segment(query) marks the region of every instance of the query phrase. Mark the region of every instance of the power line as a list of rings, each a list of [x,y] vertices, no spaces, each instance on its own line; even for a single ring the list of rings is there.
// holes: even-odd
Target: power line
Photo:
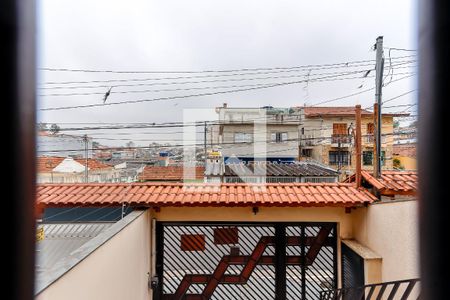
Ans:
[[[306,77],[302,74],[300,75],[294,75],[276,76],[262,77],[242,78],[220,79],[213,80],[191,81],[160,82],[150,83],[124,84],[116,84],[112,86],[116,87],[129,87],[144,86],[167,85],[195,84],[202,83],[208,83],[242,81],[261,80],[274,79],[285,78]],[[101,88],[110,87],[110,85],[92,85],[88,86],[78,86],[60,87],[56,87],[38,88],[42,90],[65,89],[78,89],[97,88]],[[367,70],[352,70],[354,71],[341,72],[332,72],[317,74],[314,76],[335,74],[339,75],[348,74],[350,75],[364,72]]]
[[[150,99],[130,100],[124,101],[103,103],[80,105],[58,107],[40,108],[39,111],[64,110],[70,109],[85,108],[98,107],[115,105],[128,104],[132,104],[148,102],[163,101],[196,97],[200,97],[213,95],[233,93],[255,90],[263,89],[282,86],[290,85],[305,82],[304,80],[299,80],[301,81],[296,81],[280,83],[262,86],[239,89],[224,91],[219,91],[204,93],[187,95],[173,96],[162,97]],[[363,92],[359,92],[348,96],[345,96],[324,101],[314,104],[315,105],[321,104],[338,100],[362,93]],[[392,82],[398,81],[412,76],[415,74],[406,76],[393,81]],[[330,76],[326,77],[322,77],[321,79],[329,78]],[[339,75],[334,75],[330,77],[338,76]]]
[[[51,68],[47,67],[43,68],[39,68],[39,70],[47,71],[66,72],[98,73],[106,73],[129,74],[159,74],[184,73],[189,74],[194,73],[210,73],[233,72],[248,71],[271,70],[301,69],[309,69],[317,67],[341,66],[340,65],[348,66],[357,63],[372,62],[375,60],[360,60],[358,61],[351,61],[338,63],[326,64],[315,64],[305,65],[290,67],[273,67],[251,68],[232,69],[224,70],[212,70],[190,71],[150,71],[128,70],[130,71],[108,70],[79,69],[61,68]],[[395,59],[414,57],[416,55],[409,55],[405,56],[395,57]]]
[[[195,90],[218,89],[230,88],[249,87],[269,85],[276,84],[276,82],[269,83],[263,83],[243,85],[219,86],[197,87],[184,88],[166,89],[162,89],[138,90],[118,91],[114,91],[110,94],[121,94],[138,93],[161,92],[186,91]],[[99,95],[104,95],[104,92],[87,92],[83,93],[62,93],[40,94],[39,96],[43,97],[54,96],[76,96]],[[360,79],[359,75],[358,77],[333,78],[331,79],[317,80],[311,79],[308,81],[315,82],[334,81],[339,80],[343,80]],[[415,74],[410,72],[406,72],[402,73],[398,73],[395,75],[400,75]],[[302,75],[297,76],[276,77],[279,78],[303,77],[305,77]],[[255,80],[253,79],[244,79],[242,81],[251,80]],[[242,80],[229,80],[232,81],[240,81]],[[255,78],[256,81],[259,78]],[[370,77],[375,77],[373,76],[367,76]],[[269,79],[270,77],[264,78]]]
[[[127,104],[132,104],[148,102],[161,101],[190,98],[193,97],[198,97],[214,95],[222,94],[235,93],[239,92],[256,90],[289,85],[305,82],[305,80],[299,80],[301,81],[296,81],[280,83],[258,87],[254,87],[224,91],[220,91],[188,95],[172,96],[149,99],[131,100],[115,102],[111,102],[99,104],[100,103],[94,104],[80,105],[57,107],[41,108],[40,111],[61,110],[97,107],[116,105]],[[326,76],[318,79],[323,79],[335,77],[340,75],[332,75],[333,76]],[[341,75],[353,74],[354,72],[349,73]],[[359,73],[360,71],[356,72]]]
[[[182,144],[168,145],[146,146],[120,147],[107,147],[100,149],[91,148],[88,150],[121,150],[144,149],[153,149],[168,148],[191,147],[202,147],[205,145],[202,143],[197,143],[195,144]],[[219,146],[226,145],[239,145],[246,146],[258,143],[269,143],[274,142],[271,140],[263,140],[265,141],[240,142],[214,143],[214,144]],[[334,136],[328,136],[326,137],[319,137],[299,138],[287,139],[286,142],[292,141],[297,142],[311,140],[323,140],[332,139]],[[36,152],[45,153],[71,152],[85,151],[83,149],[65,149],[63,150],[39,150]],[[386,133],[381,135],[388,136],[393,136],[402,134],[405,132],[396,132],[394,133]],[[362,137],[373,136],[369,134],[364,136]]]

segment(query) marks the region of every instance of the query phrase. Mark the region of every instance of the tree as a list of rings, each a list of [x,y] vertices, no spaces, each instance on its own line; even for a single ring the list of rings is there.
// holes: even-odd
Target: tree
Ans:
[[[59,133],[60,129],[60,127],[56,124],[52,124],[50,128],[50,132],[53,134],[55,134]]]
[[[398,128],[400,126],[400,122],[397,120],[395,120],[393,124],[394,129],[395,128]]]
[[[93,141],[92,143],[92,147],[95,148],[99,148],[100,144],[99,142]]]
[[[133,141],[129,141],[131,142],[126,143],[126,147],[131,148],[133,148],[135,145]]]
[[[39,122],[37,125],[38,132],[39,131],[46,131],[48,130],[48,126],[47,123]]]

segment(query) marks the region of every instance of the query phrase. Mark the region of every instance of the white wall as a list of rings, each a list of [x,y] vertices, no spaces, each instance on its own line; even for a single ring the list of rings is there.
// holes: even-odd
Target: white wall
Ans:
[[[416,200],[396,201],[390,201],[374,204],[366,208],[359,208],[354,212],[353,233],[355,239],[382,257],[382,281],[389,281],[414,278],[419,277],[418,225],[418,204]]]
[[[152,291],[148,287],[148,274],[150,270],[150,239],[151,235],[150,228],[150,214],[145,212],[92,253],[39,294],[35,299],[42,300],[103,300],[122,300],[126,299],[141,300],[152,299]]]

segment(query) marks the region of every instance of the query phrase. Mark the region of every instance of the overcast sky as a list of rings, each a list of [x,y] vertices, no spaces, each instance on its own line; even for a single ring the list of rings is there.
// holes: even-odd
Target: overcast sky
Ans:
[[[223,1],[203,0],[157,1],[129,0],[125,1],[101,0],[38,0],[39,6],[38,40],[39,44],[38,62],[40,68],[57,68],[130,71],[192,71],[274,67],[290,67],[315,64],[328,64],[375,59],[375,52],[371,49],[377,36],[383,35],[385,47],[416,49],[416,23],[414,1],[399,0],[393,1],[323,1],[255,1],[231,0]],[[38,120],[50,123],[158,122],[181,121],[184,108],[213,108],[227,102],[230,107],[258,107],[266,105],[288,107],[315,103],[358,92],[374,86],[374,78],[302,83],[252,91],[182,99],[53,111],[38,111]],[[117,79],[145,79],[163,77],[197,76],[206,74],[129,74],[40,71],[38,94],[99,93],[91,95],[59,96],[40,96],[37,109],[43,108],[103,103],[103,95],[113,83],[94,83],[65,85],[51,84],[47,82],[94,81]],[[253,75],[244,78],[297,75],[291,78],[170,85],[142,85],[157,82],[171,82],[181,80],[120,82],[136,86],[114,86],[107,103],[123,101],[195,94],[214,91],[225,91],[233,88],[154,92],[134,92],[145,90],[249,85],[304,80],[308,70],[303,68],[302,72]],[[383,90],[385,100],[415,89],[416,76],[390,83]],[[127,139],[151,139],[152,135],[123,135],[124,131],[117,131],[108,135],[98,131],[92,136],[111,138],[100,142],[107,145],[125,144]],[[375,92],[371,92],[329,103],[329,105],[354,105],[358,103],[364,107],[373,104]],[[412,93],[389,102],[390,106],[416,102],[416,93]],[[405,68],[395,69],[393,79],[400,78],[415,71],[414,64],[408,63]],[[311,70],[310,77],[326,72],[346,72],[342,69]],[[412,55],[416,52],[392,50],[391,57]],[[67,86],[78,87],[83,85],[104,87],[65,89],[40,89]],[[222,77],[209,77],[194,80],[214,80]],[[397,112],[405,107],[388,109]],[[238,76],[232,76],[227,79],[243,79]],[[146,146],[147,141],[137,142]],[[388,49],[384,54],[388,59]]]

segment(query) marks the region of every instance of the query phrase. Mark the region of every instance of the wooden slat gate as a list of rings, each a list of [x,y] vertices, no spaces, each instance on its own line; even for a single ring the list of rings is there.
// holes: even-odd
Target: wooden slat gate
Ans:
[[[319,299],[321,290],[337,288],[336,223],[330,223],[176,223],[158,222],[157,227],[157,261],[158,285],[154,292],[154,299]]]

